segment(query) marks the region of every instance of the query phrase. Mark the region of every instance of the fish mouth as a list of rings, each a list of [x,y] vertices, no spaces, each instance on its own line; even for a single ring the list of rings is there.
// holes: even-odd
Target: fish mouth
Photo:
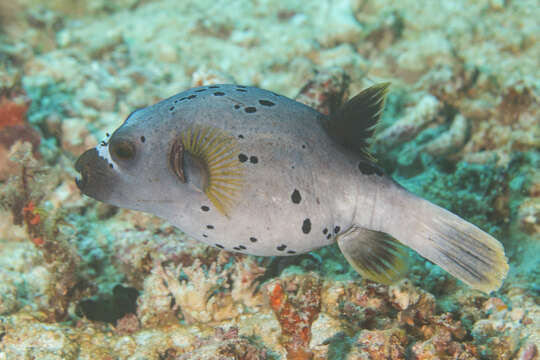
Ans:
[[[81,175],[76,177],[75,176],[75,181],[76,185],[81,192],[83,192],[84,187],[86,183],[86,177],[82,170],[83,168],[81,160],[82,156],[80,157],[79,157],[75,164],[75,170]]]
[[[75,170],[81,175],[75,178],[76,185],[82,194],[92,197],[98,200],[105,201],[111,194],[115,176],[109,167],[109,164],[107,160],[100,156],[96,148],[92,148],[84,152],[78,159],[75,164]]]
[[[75,169],[80,175],[75,178],[75,182],[80,191],[84,193],[84,189],[88,182],[88,176],[89,164],[93,162],[91,159],[95,159],[97,156],[97,149],[89,149],[82,154],[77,160],[75,164]]]

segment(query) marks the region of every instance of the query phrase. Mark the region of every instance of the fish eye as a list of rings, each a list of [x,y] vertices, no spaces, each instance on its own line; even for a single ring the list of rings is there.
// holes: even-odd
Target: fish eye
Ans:
[[[113,158],[126,161],[134,158],[135,154],[135,147],[133,143],[125,139],[121,139],[116,141],[111,142],[110,147],[110,151]]]

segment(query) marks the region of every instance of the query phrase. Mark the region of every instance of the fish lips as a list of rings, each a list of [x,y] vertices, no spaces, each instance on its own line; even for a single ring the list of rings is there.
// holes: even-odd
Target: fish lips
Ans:
[[[75,179],[76,185],[83,194],[104,202],[108,202],[114,190],[115,185],[118,184],[118,175],[112,170],[108,161],[99,155],[98,150],[94,148],[86,151],[79,157],[75,164],[75,170],[81,174],[81,176]]]

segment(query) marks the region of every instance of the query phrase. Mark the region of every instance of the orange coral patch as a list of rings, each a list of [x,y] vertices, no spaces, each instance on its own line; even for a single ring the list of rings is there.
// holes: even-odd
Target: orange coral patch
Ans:
[[[34,237],[36,238],[32,238],[32,242],[37,246],[41,246],[46,242],[42,239],[44,238],[38,237]]]
[[[32,225],[37,225],[40,221],[40,216],[39,214],[35,214],[30,220],[29,223]]]
[[[18,103],[10,100],[4,97],[0,97],[0,128],[11,127],[16,125],[20,125],[25,123],[26,118],[26,114],[29,105],[26,103]]]
[[[283,290],[280,284],[276,284],[270,296],[270,303],[273,310],[277,312],[279,309],[282,303],[283,297]]]
[[[23,208],[23,211],[24,213],[29,212],[33,212],[35,208],[35,206],[33,202],[34,201],[29,201],[27,205]]]

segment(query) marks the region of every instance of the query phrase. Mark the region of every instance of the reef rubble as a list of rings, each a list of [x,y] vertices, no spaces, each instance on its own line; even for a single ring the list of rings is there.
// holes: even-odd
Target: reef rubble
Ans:
[[[540,354],[540,74],[539,7],[537,1],[443,1],[439,2],[338,0],[333,2],[273,1],[233,2],[154,0],[89,1],[85,2],[20,0],[0,5],[0,359],[347,359],[500,359],[539,360]],[[390,287],[367,281],[351,269],[333,245],[285,263],[278,258],[260,258],[224,252],[193,241],[179,230],[154,217],[98,203],[80,195],[75,184],[74,160],[83,150],[97,144],[132,111],[190,87],[227,82],[255,85],[290,96],[328,115],[354,93],[378,81],[392,81],[384,113],[371,148],[381,167],[407,188],[469,220],[500,239],[510,260],[510,274],[500,290],[488,295],[470,289],[412,252],[407,276]]]

